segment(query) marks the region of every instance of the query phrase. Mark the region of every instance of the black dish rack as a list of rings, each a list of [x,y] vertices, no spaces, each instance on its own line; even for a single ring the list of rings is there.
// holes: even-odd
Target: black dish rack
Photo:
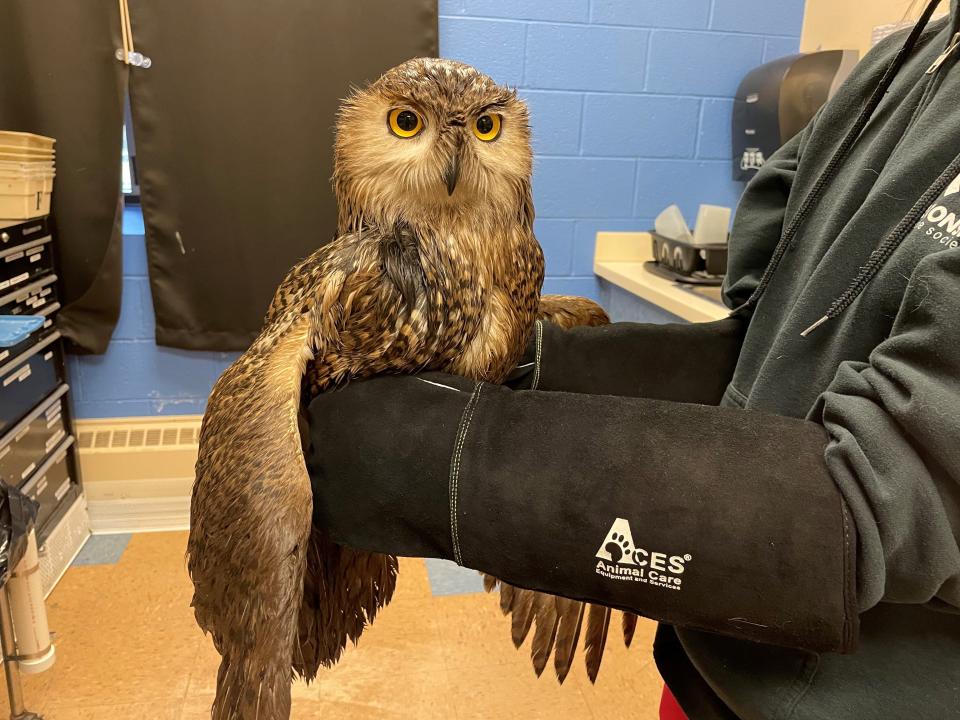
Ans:
[[[683,283],[706,286],[718,286],[722,284],[727,269],[727,244],[717,244],[694,245],[680,240],[675,240],[651,231],[653,254],[654,260],[645,263],[645,268],[652,273],[670,280]]]

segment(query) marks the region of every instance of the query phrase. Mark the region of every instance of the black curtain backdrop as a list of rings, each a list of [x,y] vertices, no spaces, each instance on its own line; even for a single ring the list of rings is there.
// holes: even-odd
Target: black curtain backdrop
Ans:
[[[131,68],[130,88],[158,343],[181,348],[211,350],[244,350],[259,330],[269,299],[288,268],[332,237],[336,227],[335,203],[330,185],[334,118],[339,102],[353,85],[364,84],[409,57],[437,54],[437,0],[340,0],[333,2],[314,0],[129,0],[136,49],[152,60],[150,69]]]
[[[0,129],[39,133],[56,138],[56,167],[52,212],[57,241],[63,309],[58,313],[58,327],[76,351],[103,353],[106,348],[119,314],[121,286],[121,239],[120,166],[124,92],[127,80],[127,67],[115,59],[114,52],[121,45],[119,13],[117,0],[0,0]]]

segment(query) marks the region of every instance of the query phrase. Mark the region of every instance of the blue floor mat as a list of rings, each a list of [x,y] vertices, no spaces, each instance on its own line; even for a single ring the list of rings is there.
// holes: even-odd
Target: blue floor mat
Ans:
[[[89,538],[71,565],[75,566],[109,564],[115,564],[121,557],[131,538],[131,534],[112,534],[108,535],[94,535]]]
[[[477,571],[461,567],[452,562],[445,560],[428,558],[424,560],[427,567],[432,596],[443,596],[476,593],[483,592],[483,584],[481,576]]]

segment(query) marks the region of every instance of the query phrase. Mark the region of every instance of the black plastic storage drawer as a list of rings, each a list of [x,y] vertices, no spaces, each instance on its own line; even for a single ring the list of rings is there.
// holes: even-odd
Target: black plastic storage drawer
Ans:
[[[22,341],[11,347],[0,348],[0,365],[7,363],[10,359],[19,356],[35,345],[54,333],[52,318],[47,318],[42,326],[34,331]]]
[[[24,352],[0,364],[0,436],[5,435],[9,429],[18,423],[58,385],[59,349],[59,332],[55,331]]]
[[[61,307],[58,301],[56,285],[57,276],[53,274],[47,274],[25,285],[9,291],[0,292],[0,315],[43,314],[49,316]]]
[[[51,273],[53,269],[52,246],[52,238],[49,234],[41,238],[15,247],[5,248],[0,248],[0,293],[28,284],[33,280],[43,275]]]
[[[12,315],[23,314],[38,314],[42,308],[55,303],[59,306],[57,295],[56,282],[58,278],[56,274],[48,274],[37,279],[28,284],[9,291],[0,293],[0,314]]]
[[[16,225],[0,228],[0,251],[21,245],[31,243],[50,234],[48,217],[43,217],[26,221]]]
[[[61,384],[57,389],[15,426],[0,438],[0,479],[12,486],[19,486],[37,469],[68,433],[64,423],[65,395],[68,389],[67,384]]]
[[[70,490],[75,481],[71,473],[72,464],[69,450],[75,440],[69,435],[31,476],[23,486],[22,491],[29,497],[39,503],[39,508],[36,526],[41,532],[46,522],[54,515],[59,504]]]

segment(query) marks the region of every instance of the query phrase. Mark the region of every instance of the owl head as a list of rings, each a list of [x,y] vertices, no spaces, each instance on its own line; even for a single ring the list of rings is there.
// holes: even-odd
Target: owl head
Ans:
[[[355,92],[343,102],[338,118],[333,181],[338,200],[340,232],[356,231],[362,223],[390,226],[396,223],[443,225],[462,221],[479,225],[508,222],[532,223],[533,213],[530,185],[532,162],[528,110],[515,91],[496,84],[492,79],[469,65],[444,59],[416,58],[393,68],[368,87]]]

